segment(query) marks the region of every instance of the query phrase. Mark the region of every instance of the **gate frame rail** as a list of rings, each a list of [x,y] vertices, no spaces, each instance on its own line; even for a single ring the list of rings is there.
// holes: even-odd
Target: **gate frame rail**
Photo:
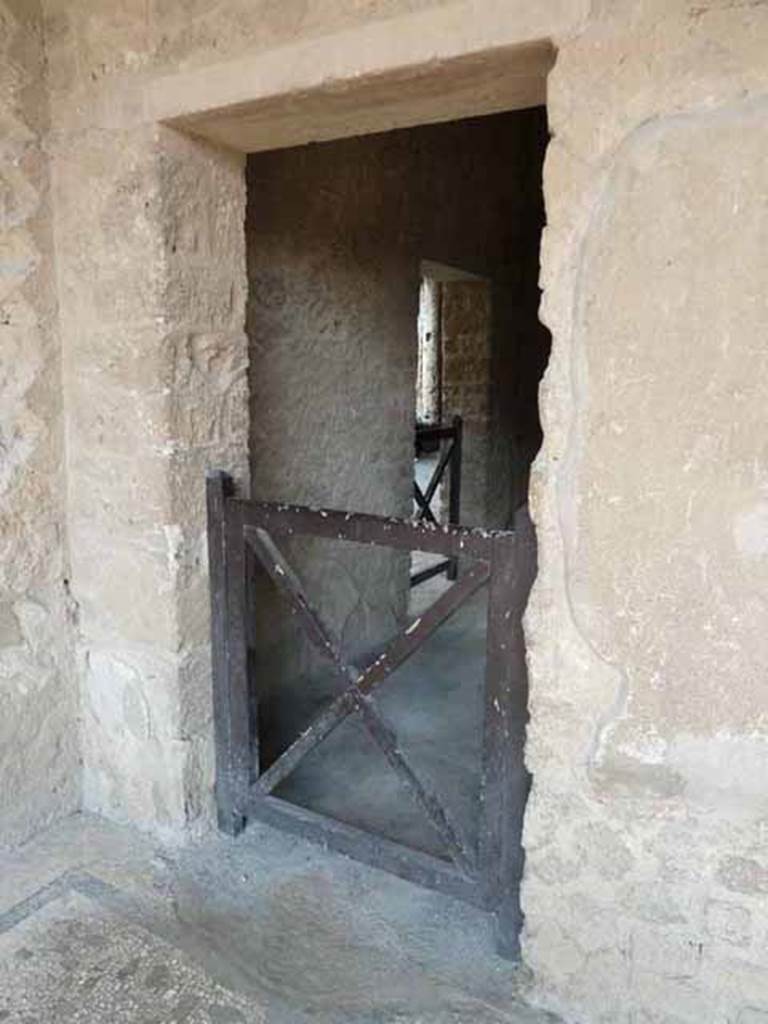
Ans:
[[[414,479],[414,497],[418,507],[415,517],[417,523],[425,522],[440,526],[432,508],[432,501],[448,470],[447,523],[457,527],[460,523],[463,438],[463,421],[461,416],[455,414],[450,425],[416,423],[415,448],[417,457],[429,443],[437,443],[440,456],[425,490]],[[452,581],[458,576],[458,558],[445,559],[425,569],[412,573],[409,584],[413,587],[443,573]]]
[[[236,497],[231,476],[219,470],[207,473],[207,494],[214,721],[216,763],[215,794],[219,828],[233,836],[240,834],[250,817],[326,846],[368,864],[496,914],[498,952],[513,959],[519,956],[520,907],[519,886],[523,865],[522,818],[530,780],[523,758],[527,701],[527,681],[522,617],[536,570],[535,539],[527,514],[517,516],[515,531],[489,531],[428,524],[366,514],[247,500]],[[277,583],[290,569],[273,541],[301,534],[405,550],[423,550],[454,559],[464,556],[486,566],[489,591],[487,627],[480,826],[476,845],[469,851],[458,841],[453,863],[272,796],[267,777],[286,753],[264,772],[259,771],[258,730],[249,696],[249,662],[247,642],[249,560],[257,558]],[[421,618],[412,621],[378,659],[379,666],[393,649],[402,659],[379,670],[376,660],[361,670],[344,664],[311,607],[302,608],[298,579],[283,584],[293,599],[313,642],[338,664],[340,676],[346,672],[354,706],[345,713],[363,712],[365,725],[375,731],[392,767],[407,774],[410,768],[366,693],[354,693],[357,683],[369,676],[379,683],[411,654],[436,626],[408,644],[408,635],[419,631]],[[440,623],[480,585],[469,582]],[[433,796],[415,783],[421,807],[431,813]],[[461,589],[464,573],[444,597]],[[266,553],[275,564],[266,566]]]

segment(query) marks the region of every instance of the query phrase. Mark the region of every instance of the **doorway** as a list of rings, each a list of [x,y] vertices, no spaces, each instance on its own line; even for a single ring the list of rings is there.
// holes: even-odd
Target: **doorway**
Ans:
[[[537,317],[538,244],[542,225],[541,170],[547,127],[542,108],[256,154],[247,162],[252,495],[259,503],[339,510],[406,522],[413,515],[416,425],[429,403],[430,375],[438,365],[428,416],[438,429],[460,416],[464,429],[461,525],[509,531],[524,501],[528,468],[538,443],[536,391],[549,340]],[[380,700],[419,779],[426,778],[452,822],[448,834],[439,827],[356,720],[346,720],[278,783],[277,797],[294,806],[446,863],[451,862],[451,834],[462,836],[459,847],[477,849],[489,749],[485,746],[489,624],[495,619],[486,588],[478,588],[435,632],[421,652],[392,676]],[[457,571],[411,588],[414,559],[444,554],[424,546],[359,544],[343,536],[297,531],[281,539],[281,554],[328,630],[343,665],[366,666],[473,570],[470,559],[456,551]],[[338,696],[338,678],[308,638],[295,604],[277,585],[262,556],[249,566],[248,666],[256,777],[268,772]],[[497,874],[497,888],[507,886],[507,907],[514,906],[521,863],[519,832],[527,784],[522,757],[525,711],[524,680],[518,680],[514,724],[506,734],[517,776],[500,785],[498,799],[513,800],[515,854]],[[437,523],[448,524],[448,493],[435,495]],[[431,315],[433,369],[419,341]],[[519,924],[519,908],[508,912],[507,947]],[[428,314],[423,305],[428,291],[440,298]]]

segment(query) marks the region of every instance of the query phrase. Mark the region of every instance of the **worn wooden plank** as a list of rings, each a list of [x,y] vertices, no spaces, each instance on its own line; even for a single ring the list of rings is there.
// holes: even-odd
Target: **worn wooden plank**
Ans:
[[[481,563],[472,567],[456,584],[443,594],[421,615],[412,620],[394,640],[361,671],[355,671],[355,682],[323,712],[310,725],[258,779],[258,785],[265,792],[270,792],[295,768],[301,758],[326,738],[356,707],[355,697],[359,694],[369,694],[398,667],[402,664],[470,597],[487,582],[489,570],[487,564]]]
[[[377,834],[370,833],[280,799],[254,792],[248,809],[252,817],[291,833],[422,886],[439,891],[484,909],[483,894],[479,885],[456,868],[453,864],[417,850],[402,845]]]
[[[431,507],[431,503],[451,458],[455,443],[453,441],[443,451],[437,465],[431,474],[429,482],[425,491],[423,491],[417,481],[414,481],[414,496],[419,507],[416,518],[417,522],[427,521],[436,525],[438,524],[438,520]]]
[[[389,547],[410,551],[419,550],[449,556],[456,555],[476,559],[489,560],[493,538],[509,532],[423,524],[416,524],[412,521],[329,509],[315,509],[302,506],[233,500],[245,527],[246,537],[253,528],[264,528],[273,538],[305,534],[322,538]]]
[[[470,844],[441,802],[434,790],[418,776],[397,742],[396,733],[369,696],[360,696],[357,701],[362,720],[372,738],[415,802],[421,809],[439,835],[445,846],[447,852],[458,868],[468,875],[472,875],[475,870],[475,856]]]
[[[251,779],[251,736],[248,707],[246,651],[244,633],[245,609],[243,549],[242,537],[237,520],[227,514],[234,489],[232,478],[222,472],[210,472],[206,482],[211,618],[211,645],[216,764],[215,793],[219,827],[229,834],[237,835],[245,826],[245,810]]]
[[[419,438],[427,441],[452,439],[455,435],[454,425],[442,425],[418,424],[416,427],[416,432]]]
[[[437,465],[432,474],[428,485],[424,495],[425,500],[430,506],[437,489],[443,478],[445,471],[452,459],[456,444],[455,438],[446,446],[442,453]]]
[[[335,699],[300,735],[277,759],[273,764],[258,777],[257,786],[264,793],[272,792],[295,768],[305,755],[317,746],[355,710],[354,695],[347,691]]]
[[[452,560],[446,559],[410,575],[410,586],[414,587],[438,575],[445,573],[452,564]]]
[[[321,715],[289,750],[281,770],[291,768],[317,743],[328,735],[353,708],[360,712],[363,723],[389,763],[440,836],[451,858],[464,871],[473,871],[473,857],[468,844],[432,789],[418,776],[399,747],[393,730],[364,693],[391,672],[404,650],[413,651],[425,641],[427,625],[420,619],[415,620],[411,632],[403,635],[397,649],[377,659],[366,673],[345,662],[315,610],[311,607],[298,577],[275,543],[263,529],[254,529],[249,540],[273,580],[298,614],[311,640],[325,657],[332,662],[340,678],[352,681],[352,685],[336,708]],[[463,587],[456,587],[462,604],[474,586],[474,581],[471,577]],[[275,769],[269,777],[269,784],[273,787],[277,784],[279,772]],[[478,582],[487,572],[483,567],[474,567]],[[457,607],[455,594],[452,607]]]
[[[246,812],[425,885],[494,910],[498,924],[500,952],[517,956],[520,920],[519,885],[523,861],[521,841],[522,818],[529,782],[523,759],[527,696],[522,614],[535,572],[535,540],[530,522],[523,516],[515,533],[447,528],[352,513],[242,501],[232,498],[232,481],[224,474],[212,474],[208,484],[209,535],[217,763],[216,793],[221,827],[233,833],[242,828]],[[474,867],[473,850],[453,824],[434,793],[417,776],[397,745],[397,738],[368,695],[488,578],[488,563],[492,565],[488,620],[488,645],[481,829],[478,843],[479,881],[470,877]],[[307,600],[301,585],[269,533],[282,537],[301,534],[443,554],[450,558],[467,556],[481,560],[362,671],[344,661],[333,638]],[[253,787],[254,759],[249,726],[246,651],[246,581],[244,536],[296,610],[310,634],[348,687]],[[266,794],[307,752],[354,710],[359,710],[370,733],[442,837],[457,866],[286,803]]]
[[[488,613],[482,809],[479,843],[479,863],[486,902],[493,904],[496,912],[499,951],[512,958],[519,956],[519,934],[522,918],[519,902],[519,884],[523,867],[522,826],[530,779],[524,763],[524,752],[528,691],[522,618],[536,570],[534,533],[526,512],[517,518],[515,539],[499,538],[494,542]]]
[[[461,416],[454,416],[453,421],[454,440],[452,445],[449,478],[448,505],[448,521],[451,526],[459,526],[461,519],[461,497],[463,458],[463,421]],[[446,574],[449,580],[455,580],[459,572],[459,558],[454,556]]]
[[[364,669],[357,680],[357,688],[364,693],[369,693],[385,678],[408,659],[417,649],[473,595],[488,582],[489,568],[484,562],[474,565],[448,590],[443,593],[428,609],[412,620],[393,642]]]
[[[322,621],[319,614],[310,603],[300,580],[287,559],[266,531],[261,528],[248,530],[248,543],[257,555],[267,573],[280,591],[286,598],[297,615],[311,641],[322,656],[332,663],[341,679],[346,683],[357,678],[358,671],[347,665],[339,653],[337,645],[329,630]]]

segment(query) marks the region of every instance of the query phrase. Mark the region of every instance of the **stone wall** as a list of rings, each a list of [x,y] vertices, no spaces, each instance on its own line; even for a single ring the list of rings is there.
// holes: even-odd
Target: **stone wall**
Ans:
[[[78,645],[83,694],[86,807],[117,819],[174,830],[205,812],[209,798],[211,730],[204,495],[204,472],[211,464],[231,469],[246,480],[247,432],[243,213],[245,192],[240,158],[150,127],[129,132],[97,131],[54,137],[56,224],[68,447],[68,519],[75,596],[80,610]]]
[[[68,523],[74,596],[79,608],[77,654],[83,701],[84,806],[115,819],[171,832],[208,817],[211,802],[212,746],[204,485],[206,467],[228,468],[247,486],[247,355],[244,331],[245,287],[244,213],[245,193],[242,158],[126,115],[123,89],[113,89],[115,76],[143,73],[154,58],[154,44],[132,9],[119,12],[110,5],[49,5],[46,20],[53,126],[49,141],[53,161],[56,240],[68,453]]]
[[[482,527],[508,527],[512,518],[511,495],[506,493],[502,509],[491,507],[489,499],[490,443],[493,428],[490,417],[491,391],[510,383],[491,379],[491,357],[494,340],[500,345],[511,344],[509,336],[493,339],[492,330],[491,285],[485,281],[447,281],[442,284],[441,307],[441,337],[443,360],[444,404],[444,421],[449,423],[455,414],[462,416],[461,519],[463,525]],[[509,433],[504,439],[505,462],[511,464],[517,455],[513,436]],[[443,514],[447,516],[448,490],[446,486],[441,496]],[[511,473],[510,466],[505,466],[507,479]]]
[[[56,816],[78,807],[80,791],[78,705],[68,639],[76,609],[69,597],[64,538],[64,491],[61,374],[53,271],[48,163],[43,146],[49,115],[43,77],[44,59],[41,16],[38,4],[8,1],[0,3],[0,847],[17,843]]]
[[[312,108],[312,126],[336,97],[338,130],[349,131],[359,75],[391,53],[443,76],[441,89],[418,94],[430,118],[457,116],[441,104],[452,72],[439,55],[501,44],[551,38],[559,51],[549,90],[550,145],[545,174],[547,217],[543,254],[544,316],[553,333],[553,357],[542,395],[545,441],[532,488],[542,567],[528,618],[532,693],[528,761],[535,778],[526,824],[525,957],[535,972],[540,998],[582,1024],[757,1024],[768,1015],[766,809],[765,490],[765,201],[768,8],[758,0],[445,1],[168,4],[44,1],[48,58],[66,389],[73,597],[82,604],[80,653],[89,710],[88,806],[151,826],[183,824],[200,812],[210,784],[205,582],[199,478],[204,464],[229,464],[245,482],[244,257],[237,247],[244,205],[241,159],[159,128],[151,107],[170,86],[154,78],[313,39],[311,76],[296,50],[276,53],[259,80],[277,81],[299,116],[307,93],[291,96],[291,81],[332,82]],[[44,528],[21,530],[17,516],[2,535],[12,557],[4,559],[5,661],[24,670],[12,692],[14,728],[0,749],[6,778],[24,780],[22,748],[56,752],[55,737],[71,738],[75,699],[66,699],[66,651],[58,652],[64,618],[61,577],[57,409],[44,180],[38,136],[43,102],[18,68],[39,66],[30,4],[4,4],[3,144],[14,151],[4,168],[3,212],[20,209],[10,236],[28,255],[8,261],[30,269],[2,276],[24,344],[3,409],[4,442],[19,466],[0,501]],[[37,782],[6,835],[17,836],[76,800],[76,752],[66,745],[48,776],[71,780],[55,795]],[[494,102],[470,77],[481,56],[461,64],[461,105]],[[372,123],[396,106],[400,125],[411,79],[395,78]],[[39,353],[29,387],[17,376],[29,353]],[[6,426],[7,408],[25,419],[23,432]],[[356,47],[355,25],[377,27]],[[14,738],[28,708],[28,742]],[[52,644],[34,647],[52,626]]]
[[[421,261],[425,258],[488,277],[505,308],[489,337],[468,337],[466,320],[489,319],[487,297],[477,313],[457,310],[448,323],[450,358],[469,358],[476,348],[482,365],[482,387],[500,392],[519,380],[521,349],[542,343],[529,288],[535,285],[538,267],[536,236],[540,209],[540,178],[545,129],[544,112],[532,110],[253,155],[249,159],[249,208],[247,225],[250,286],[248,329],[251,340],[252,422],[252,468],[254,485],[264,497],[328,504],[384,514],[409,514],[412,497],[412,462],[417,344],[416,334]],[[486,395],[462,394],[451,373],[450,409],[490,417]],[[506,353],[505,378],[490,381],[491,345]],[[516,432],[513,426],[501,441],[509,443]]]
[[[765,421],[768,380],[766,252],[768,233],[768,8],[765,4],[627,2],[598,4],[587,31],[563,44],[549,85],[551,142],[544,175],[548,220],[543,249],[544,317],[553,332],[553,354],[542,397],[545,445],[537,464],[532,497],[540,544],[540,574],[527,620],[531,673],[531,718],[527,758],[534,780],[525,828],[525,953],[544,1001],[575,1021],[745,1024],[768,1020],[768,884],[766,779],[768,775],[768,457]]]

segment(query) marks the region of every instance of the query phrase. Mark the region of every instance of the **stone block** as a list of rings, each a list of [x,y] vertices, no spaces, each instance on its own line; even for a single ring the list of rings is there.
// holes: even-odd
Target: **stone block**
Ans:
[[[728,890],[746,895],[761,896],[768,894],[768,868],[760,861],[750,857],[736,856],[727,856],[721,862],[718,868],[718,881]]]
[[[737,904],[714,900],[706,906],[706,925],[708,934],[717,940],[736,946],[746,947],[750,945],[752,930],[751,912],[745,907]]]

